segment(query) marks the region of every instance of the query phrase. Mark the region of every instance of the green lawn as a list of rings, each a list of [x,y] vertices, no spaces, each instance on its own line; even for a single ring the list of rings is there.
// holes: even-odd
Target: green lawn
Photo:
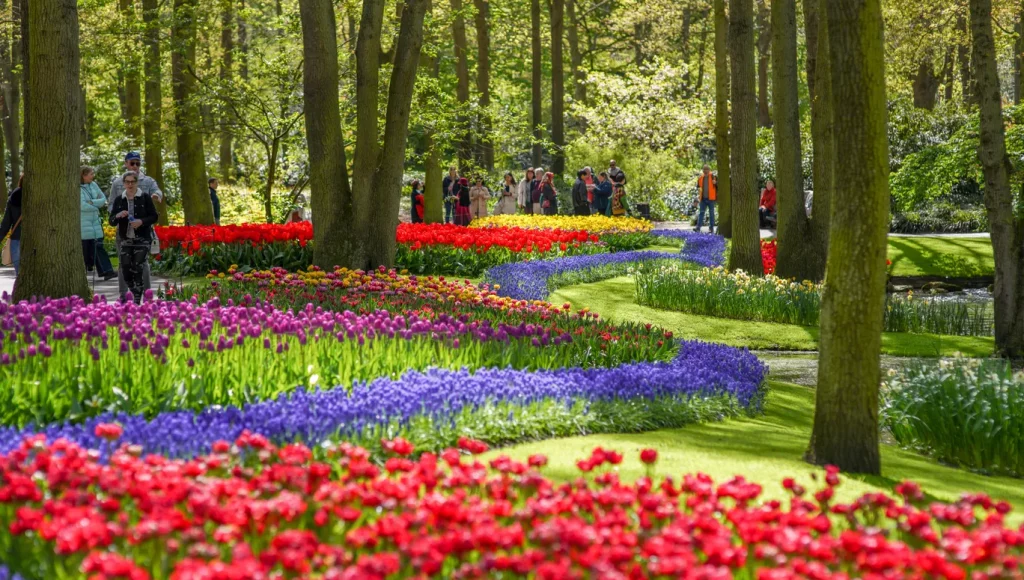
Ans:
[[[888,237],[888,256],[892,263],[892,276],[923,276],[930,275],[956,277],[968,277],[994,274],[994,262],[991,241],[987,238],[911,237]]]
[[[659,475],[671,475],[678,481],[680,474],[704,472],[721,481],[738,474],[763,485],[766,497],[781,499],[786,497],[780,481],[785,477],[794,477],[810,489],[818,489],[809,474],[821,471],[801,460],[807,445],[813,418],[814,393],[812,389],[786,383],[771,382],[764,415],[647,433],[584,436],[528,443],[497,451],[490,455],[505,454],[521,459],[540,452],[550,458],[545,473],[560,480],[570,480],[579,475],[574,464],[577,459],[584,458],[597,446],[611,448],[624,453],[626,459],[619,469],[624,478],[632,480],[646,473],[638,458],[639,450],[648,447],[657,448],[660,458],[656,468]],[[984,492],[1014,504],[1011,521],[1018,524],[1024,517],[1024,486],[1020,480],[1004,477],[987,477],[942,465],[926,457],[888,445],[882,445],[883,476],[877,477],[849,477],[839,487],[841,498],[847,500],[866,492],[890,491],[895,484],[906,479],[921,483],[925,491],[938,500],[954,501],[962,492]]]
[[[586,307],[613,321],[629,321],[641,323],[654,323],[674,333],[677,338],[703,340],[756,349],[787,350],[818,350],[818,328],[801,326],[717,318],[656,309],[636,304],[634,298],[635,285],[630,277],[619,277],[600,282],[567,287],[554,292],[548,300],[554,304],[571,303],[575,309]],[[994,340],[990,337],[970,337],[899,333],[883,333],[883,353],[896,356],[947,356],[957,352],[974,357],[990,356],[994,350]]]

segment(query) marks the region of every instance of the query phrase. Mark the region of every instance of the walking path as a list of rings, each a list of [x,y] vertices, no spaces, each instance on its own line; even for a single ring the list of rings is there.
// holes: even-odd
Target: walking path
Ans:
[[[888,237],[905,238],[927,237],[930,238],[989,238],[989,233],[934,233],[914,234],[890,233]],[[684,221],[667,221],[665,222],[655,222],[655,229],[664,229],[673,230],[692,229],[692,225],[688,222]],[[762,240],[776,236],[776,231],[768,229],[761,229],[760,233]]]
[[[102,278],[89,275],[88,280],[89,286],[94,295],[100,295],[104,296],[109,300],[116,300],[119,298],[118,283],[117,277],[106,282]],[[0,295],[13,293],[15,280],[15,273],[13,267],[4,267],[0,269]],[[161,288],[168,279],[152,274],[151,281],[154,290]]]

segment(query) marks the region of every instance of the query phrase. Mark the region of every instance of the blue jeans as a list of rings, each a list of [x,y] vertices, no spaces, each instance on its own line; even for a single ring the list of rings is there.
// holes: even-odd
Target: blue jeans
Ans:
[[[9,241],[10,251],[12,262],[17,276],[20,268],[20,240],[10,239]]]
[[[697,223],[697,230],[699,231],[703,225],[705,212],[706,208],[709,212],[710,216],[710,230],[713,234],[715,227],[715,211],[716,201],[705,199],[701,199],[699,209],[699,213]]]
[[[449,201],[445,200],[444,203],[445,217],[443,222],[447,224],[452,222],[453,212],[453,204]]]

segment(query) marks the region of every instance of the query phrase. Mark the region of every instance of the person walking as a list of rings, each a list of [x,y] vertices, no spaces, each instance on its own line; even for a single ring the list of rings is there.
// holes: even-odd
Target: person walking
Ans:
[[[625,173],[617,164],[615,160],[610,160],[608,172],[609,179],[614,183],[625,185],[627,181],[627,177]]]
[[[519,184],[517,194],[517,203],[520,209],[524,210],[527,215],[533,214],[532,197],[532,189],[535,176],[535,170],[527,167],[524,178]]]
[[[544,168],[540,167],[534,169],[535,178],[531,184],[531,201],[534,215],[543,215],[541,202],[542,194],[542,187],[545,174]]]
[[[24,174],[19,177],[18,186],[10,192],[7,199],[2,221],[0,221],[0,239],[6,239],[9,249],[16,276],[20,270],[20,240],[22,213],[23,184]]]
[[[104,247],[104,234],[99,210],[107,205],[106,197],[95,182],[95,169],[87,166],[81,168],[80,180],[81,224],[81,239],[86,270],[88,273],[95,267],[99,276],[105,281],[116,278],[117,274],[114,269]]]
[[[698,190],[700,192],[699,205],[699,212],[697,222],[694,228],[694,232],[700,232],[703,222],[706,209],[710,215],[710,233],[715,233],[715,210],[717,195],[717,179],[711,172],[710,166],[705,164],[702,169],[702,173],[697,182]]]
[[[453,211],[457,201],[459,176],[456,165],[449,168],[449,174],[444,178],[442,183],[445,215],[444,220],[445,224],[452,223],[453,217]]]
[[[144,292],[150,289],[149,281],[144,274],[144,267],[147,263],[153,236],[152,226],[157,223],[159,217],[151,196],[141,194],[138,189],[139,178],[134,172],[130,171],[121,176],[125,190],[115,202],[108,222],[118,228],[118,237],[121,241],[119,248],[119,271],[127,289],[121,296],[122,302],[131,293],[136,303],[141,303]]]
[[[607,215],[609,211],[612,196],[614,192],[612,184],[608,177],[607,172],[601,172],[598,177],[598,181],[594,189],[594,202],[597,215]]]
[[[762,190],[759,203],[759,213],[760,227],[765,228],[774,227],[777,222],[773,219],[776,215],[777,194],[774,181],[768,180],[766,183],[766,187]]]
[[[219,181],[215,178],[209,178],[208,183],[209,191],[214,215],[215,223],[218,227],[221,222],[221,206],[219,197],[217,192],[219,187]]]
[[[499,188],[499,199],[494,210],[495,215],[508,215],[515,214],[517,202],[516,203],[517,187],[514,176],[510,171],[504,175],[502,184]]]
[[[470,212],[473,219],[487,218],[487,207],[490,196],[490,191],[484,184],[483,177],[478,176],[474,179],[475,183],[470,190]]]
[[[541,193],[541,204],[544,215],[558,215],[558,209],[557,191],[553,184],[553,173],[549,172],[543,175],[545,176],[540,189]]]
[[[470,190],[468,178],[459,178],[456,188],[456,197],[454,223],[461,226],[468,226],[472,220]]]
[[[115,201],[121,197],[125,190],[122,178],[129,173],[134,173],[137,180],[136,189],[139,194],[150,197],[152,202],[159,202],[164,196],[157,183],[154,179],[145,175],[141,165],[141,157],[139,153],[134,151],[129,151],[125,156],[124,161],[125,173],[116,177],[111,184],[108,196],[108,214],[113,214],[113,208]],[[143,274],[145,287],[150,287],[151,270],[148,260],[143,263]],[[128,288],[123,278],[120,267],[118,271],[119,285],[119,292],[122,296],[127,292]],[[115,241],[118,256],[120,256],[120,245],[122,240],[119,234]],[[153,232],[154,241],[157,235]]]
[[[572,187],[571,193],[574,207],[574,214],[578,216],[586,216],[591,214],[590,208],[591,204],[588,198],[588,194],[587,185],[584,179],[585,174],[585,170],[581,170],[577,172],[577,178]]]
[[[424,197],[421,188],[421,183],[418,179],[414,179],[411,183],[411,205],[410,207],[411,223],[424,223],[424,213],[425,209],[424,204]]]

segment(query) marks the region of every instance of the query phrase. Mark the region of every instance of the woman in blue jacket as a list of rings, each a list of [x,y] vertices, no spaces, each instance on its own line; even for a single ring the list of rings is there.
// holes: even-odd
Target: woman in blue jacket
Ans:
[[[95,182],[95,170],[91,167],[82,167],[80,184],[81,218],[81,237],[85,264],[87,272],[92,270],[95,265],[99,274],[105,281],[117,277],[103,244],[104,235],[99,210],[107,205],[106,197]]]

